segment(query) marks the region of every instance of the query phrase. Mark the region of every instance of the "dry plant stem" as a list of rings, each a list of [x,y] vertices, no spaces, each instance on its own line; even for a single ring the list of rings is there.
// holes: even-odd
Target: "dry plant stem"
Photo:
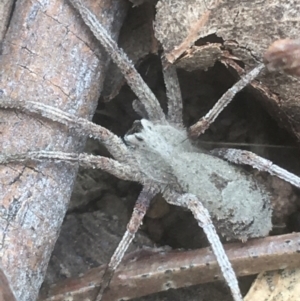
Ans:
[[[181,195],[173,192],[166,192],[164,196],[168,202],[178,206],[186,207],[192,212],[199,225],[203,230],[212,248],[221,269],[223,276],[231,291],[234,301],[241,301],[243,300],[242,296],[240,292],[239,285],[234,271],[228,257],[225,252],[222,244],[214,226],[211,219],[210,215],[208,211],[203,205],[199,198],[194,195],[190,194],[185,194]]]
[[[189,128],[189,133],[191,137],[197,137],[205,132],[227,105],[231,102],[235,95],[239,92],[253,80],[257,77],[260,72],[264,67],[264,64],[261,63],[250,72],[244,76],[233,86],[226,92],[223,95],[209,112],[197,122]]]
[[[164,114],[157,99],[153,93],[141,77],[134,67],[132,63],[123,50],[119,49],[117,44],[110,36],[102,25],[97,19],[84,5],[81,0],[69,0],[72,4],[79,12],[82,18],[86,24],[90,29],[101,44],[110,55],[112,59],[120,69],[132,90],[143,104],[148,114],[150,120],[164,120],[165,118]]]
[[[300,178],[297,176],[278,166],[270,161],[255,154],[249,151],[242,150],[236,149],[225,149],[221,148],[219,149],[215,149],[211,151],[211,155],[212,154],[225,159],[233,163],[240,164],[249,165],[261,171],[265,171],[274,176],[276,176],[286,181],[299,188],[300,188]]]
[[[120,161],[123,161],[129,157],[130,157],[128,151],[121,138],[120,138],[107,129],[91,122],[86,119],[74,116],[61,110],[55,108],[38,102],[28,101],[22,101],[10,98],[4,95],[0,95],[0,103],[1,107],[6,108],[12,108],[20,110],[27,113],[31,113],[38,114],[46,118],[51,120],[65,125],[72,129],[75,129],[79,134],[93,138],[98,140],[103,143],[108,150],[114,157]]]
[[[17,99],[28,99],[29,95],[32,100],[55,106],[66,112],[85,118],[90,119],[96,106],[95,102],[98,98],[105,73],[103,68],[107,59],[100,55],[96,57],[93,49],[96,45],[92,35],[85,35],[86,31],[79,23],[74,22],[74,10],[64,1],[37,1],[24,0],[16,2],[9,27],[2,44],[0,60],[0,88],[4,94]],[[1,265],[10,282],[13,291],[18,301],[36,300],[55,243],[68,205],[76,175],[77,167],[66,164],[50,164],[46,162],[38,162],[29,168],[22,164],[0,165],[0,199],[1,203],[0,224],[0,251]],[[36,119],[15,110],[0,110],[0,150],[9,154],[17,152],[23,153],[36,149],[42,149],[71,152],[79,152],[84,146],[85,139],[68,132],[61,125],[45,120]],[[125,12],[124,1],[102,0],[112,8],[105,15],[105,23],[109,26],[113,23],[114,36],[120,26],[120,19]],[[95,4],[97,12],[101,14],[101,6]],[[114,13],[119,17],[114,20]]]
[[[182,124],[182,99],[181,94],[176,68],[174,65],[168,65],[165,67],[163,67],[163,72],[164,80],[166,87],[167,94],[168,100],[168,112],[167,117],[168,121],[172,122],[176,124]]]
[[[0,3],[0,41],[2,41],[7,30],[7,28],[9,20],[11,14],[11,10],[13,6],[14,2],[14,0],[2,0]]]
[[[110,284],[110,290],[103,296],[103,301],[116,301],[125,296],[131,299],[162,291],[168,288],[167,283],[172,284],[174,288],[184,287],[218,280],[222,278],[222,274],[216,261],[213,253],[210,248],[204,248],[199,250],[185,251],[177,251],[154,253],[149,252],[149,256],[142,255],[134,261],[127,260],[121,263],[114,276]],[[251,240],[245,243],[233,243],[225,244],[224,247],[229,259],[232,264],[237,275],[242,276],[257,274],[263,271],[300,267],[300,233],[294,233],[285,235],[269,237]],[[91,286],[91,283],[100,283],[99,274],[104,271],[105,266],[91,270],[79,278],[68,279],[54,285],[46,292],[48,297],[40,297],[39,301],[63,301],[67,293],[71,295],[74,301],[80,301],[95,295],[96,288]],[[127,258],[131,258],[130,253]]]
[[[125,253],[135,236],[150,205],[151,201],[160,190],[154,186],[146,184],[143,188],[134,206],[133,213],[127,226],[127,229],[118,246],[111,258],[109,263],[103,275],[101,285],[95,301],[101,301],[103,296],[109,285],[116,269],[119,265],[124,256]]]
[[[0,155],[0,164],[5,164],[17,162],[40,161],[52,160],[58,162],[74,163],[83,168],[88,169],[100,169],[104,171],[108,172],[117,177],[124,180],[141,181],[142,177],[141,173],[138,170],[134,171],[132,167],[118,162],[114,160],[109,158],[82,153],[79,154],[75,153],[70,153],[50,151],[33,151],[22,154],[10,155]]]

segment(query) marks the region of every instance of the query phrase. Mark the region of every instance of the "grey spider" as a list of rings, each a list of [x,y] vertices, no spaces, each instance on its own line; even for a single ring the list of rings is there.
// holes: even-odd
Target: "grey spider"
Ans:
[[[164,114],[157,99],[141,78],[127,57],[110,37],[94,15],[86,8],[80,0],[69,0],[80,13],[83,19],[123,73],[128,83],[139,99],[133,105],[136,111],[140,113],[142,120],[137,123],[140,131],[133,133],[128,133],[123,140],[104,128],[81,118],[77,118],[60,110],[35,102],[13,100],[2,94],[0,101],[0,106],[19,109],[29,113],[37,113],[47,118],[74,128],[81,134],[89,135],[101,141],[111,153],[114,159],[83,154],[42,151],[13,155],[0,155],[0,163],[4,164],[13,161],[40,160],[53,160],[75,162],[87,168],[100,168],[122,179],[140,182],[143,186],[124,235],[109,263],[96,299],[100,301],[108,286],[113,274],[140,225],[152,198],[160,191],[169,203],[189,209],[205,232],[235,301],[242,300],[236,277],[218,236],[217,232],[227,238],[245,240],[252,237],[266,236],[272,227],[270,198],[267,191],[252,177],[239,168],[215,156],[220,155],[231,161],[249,164],[276,174],[285,179],[291,179],[294,184],[299,186],[299,179],[273,165],[269,162],[250,153],[236,150],[220,150],[210,154],[205,154],[188,139],[190,135],[199,135],[203,133],[235,95],[256,77],[263,68],[263,64],[260,64],[223,95],[213,109],[187,131],[182,124],[182,102],[175,67],[170,65],[163,70],[168,99],[168,115]]]

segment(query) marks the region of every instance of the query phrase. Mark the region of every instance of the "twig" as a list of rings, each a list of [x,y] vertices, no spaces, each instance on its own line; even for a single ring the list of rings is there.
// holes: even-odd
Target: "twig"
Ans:
[[[130,299],[166,290],[172,287],[176,288],[214,281],[222,279],[222,275],[214,256],[209,247],[197,250],[189,251],[154,252],[140,251],[137,260],[132,260],[132,253],[127,255],[127,260],[124,260],[116,272],[111,282],[110,289],[104,297],[103,301],[110,301],[119,300],[125,297]],[[300,233],[283,235],[251,240],[246,243],[231,243],[225,245],[225,250],[235,271],[238,276],[243,276],[256,274],[262,271],[281,269],[292,267],[300,267]],[[98,268],[92,269],[80,278],[69,279],[55,285],[45,293],[47,297],[40,297],[39,301],[63,301],[67,293],[73,297],[72,301],[77,301],[92,297],[95,293],[95,288],[101,279],[100,275],[104,272],[105,265]]]

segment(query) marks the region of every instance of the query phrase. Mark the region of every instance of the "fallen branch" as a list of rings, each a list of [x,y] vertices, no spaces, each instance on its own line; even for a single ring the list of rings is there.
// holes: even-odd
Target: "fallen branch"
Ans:
[[[222,275],[214,256],[209,247],[197,250],[189,251],[153,252],[143,250],[138,253],[134,253],[128,254],[126,259],[116,272],[114,277],[111,282],[110,289],[104,297],[103,301],[110,301],[119,300],[123,298],[130,299],[158,292],[172,288],[179,288],[218,280],[222,280]],[[238,276],[243,276],[256,274],[262,271],[281,269],[292,267],[300,267],[300,233],[281,235],[258,239],[254,239],[246,243],[231,243],[225,245],[225,249],[232,264]],[[79,278],[68,279],[53,286],[49,290],[45,290],[40,297],[39,301],[63,301],[66,295],[73,297],[73,301],[92,299],[95,293],[95,288],[100,282],[105,266],[102,266],[91,270]]]

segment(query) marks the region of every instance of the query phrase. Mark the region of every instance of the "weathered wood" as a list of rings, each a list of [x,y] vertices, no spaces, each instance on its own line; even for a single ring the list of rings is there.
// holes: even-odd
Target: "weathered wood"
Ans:
[[[12,8],[15,1],[16,0],[2,0],[0,3],[0,41],[2,41],[6,32],[7,28],[7,27],[11,13]]]
[[[300,24],[298,15],[300,7],[299,1],[291,0],[283,1],[275,0],[259,1],[261,0],[247,1],[191,0],[189,1],[180,0],[176,1],[159,1],[157,5],[157,12],[155,24],[155,35],[162,44],[168,61],[172,63],[179,59],[178,66],[187,70],[206,69],[212,66],[216,60],[221,60],[234,74],[239,76],[248,71],[262,61],[265,52],[274,41],[280,39],[298,39]],[[259,82],[253,83],[253,92],[258,100],[264,105],[272,117],[277,120],[280,125],[290,131],[298,140],[300,139],[299,78],[283,74],[262,72],[259,77]]]
[[[19,0],[16,5],[10,25],[3,44],[3,53],[0,59],[0,88],[4,94],[17,99],[37,101],[57,107],[75,115],[91,119],[99,96],[108,60],[106,54],[98,52],[99,46],[76,12],[67,1],[41,1]],[[2,266],[9,280],[18,301],[32,301],[36,299],[54,245],[65,214],[78,167],[63,163],[39,162],[25,165],[13,164],[0,167],[0,256]],[[0,152],[10,154],[42,149],[72,152],[82,151],[86,137],[80,137],[63,126],[44,120],[36,116],[30,116],[11,110],[0,110]],[[117,0],[86,1],[86,3],[96,13],[116,38],[126,10],[126,2]]]
[[[185,287],[201,283],[220,280],[223,277],[216,260],[210,248],[203,248],[203,249],[187,251],[174,251],[166,252],[157,250],[154,252],[143,250],[129,254],[117,270],[110,285],[110,289],[104,297],[103,301],[116,301],[126,297],[130,299],[174,288]],[[300,233],[294,233],[285,235],[254,239],[245,243],[229,243],[224,246],[228,256],[238,276],[243,276],[256,274],[260,271],[299,267],[300,249],[299,247]],[[100,275],[104,272],[104,266],[98,268],[92,269],[79,278],[75,279],[73,278],[61,281],[52,287],[40,297],[39,301],[63,301],[66,295],[72,296],[73,301],[91,299],[95,293],[95,285],[101,281]]]

